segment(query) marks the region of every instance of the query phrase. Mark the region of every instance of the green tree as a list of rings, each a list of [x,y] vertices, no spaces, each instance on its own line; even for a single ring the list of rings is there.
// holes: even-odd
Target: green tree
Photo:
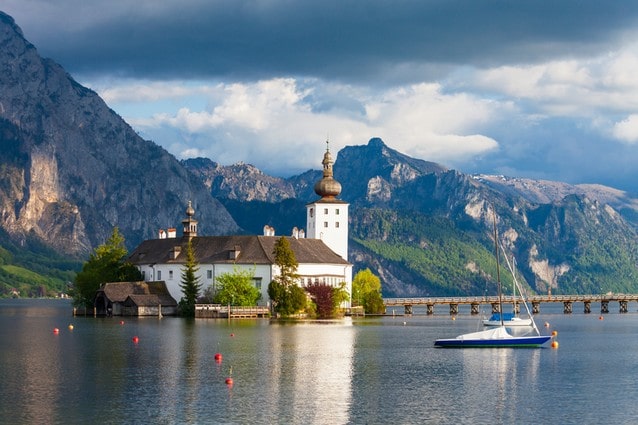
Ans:
[[[201,287],[197,273],[199,269],[196,259],[194,250],[190,238],[186,247],[186,262],[182,271],[182,279],[180,285],[183,295],[179,303],[179,308],[180,314],[186,317],[194,317],[195,313],[195,306]]]
[[[248,270],[242,270],[235,266],[232,273],[224,273],[217,277],[218,288],[213,302],[226,305],[247,306],[252,306],[256,305],[261,296],[260,290],[256,288],[253,283],[255,268]]]
[[[73,305],[80,307],[92,308],[96,293],[100,286],[107,282],[137,281],[143,279],[138,269],[127,260],[128,254],[125,244],[125,239],[119,232],[118,228],[115,227],[109,239],[103,244],[97,247],[90,256],[88,261],[84,263],[82,270],[76,275],[74,287],[71,292],[73,299]]]
[[[299,277],[297,273],[298,263],[290,246],[288,239],[284,237],[280,237],[275,244],[273,251],[275,258],[275,263],[281,272],[269,283],[268,292],[274,312],[287,316],[294,314],[304,309],[307,301],[306,292],[297,283]]]
[[[381,293],[381,283],[379,278],[370,271],[371,270],[367,268],[358,272],[353,279],[352,288],[352,300],[353,306],[363,306],[366,313],[373,314],[379,314],[384,312],[385,310]]]

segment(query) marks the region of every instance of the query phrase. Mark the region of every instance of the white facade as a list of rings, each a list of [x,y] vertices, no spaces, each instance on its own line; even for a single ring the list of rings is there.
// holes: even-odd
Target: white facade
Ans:
[[[348,261],[348,204],[340,201],[332,202],[321,201],[307,205],[307,237],[321,240],[336,253],[340,255],[344,260]]]
[[[211,286],[215,287],[217,277],[226,273],[233,273],[236,267],[241,270],[254,269],[254,283],[261,293],[260,305],[267,305],[269,298],[267,293],[269,284],[273,278],[273,267],[269,265],[248,265],[223,263],[221,264],[198,264],[199,269],[196,275],[203,291]],[[183,296],[181,285],[184,266],[183,264],[171,263],[173,264],[165,264],[143,265],[137,266],[142,273],[144,281],[165,281],[168,291],[178,302]]]
[[[232,273],[237,268],[244,270],[254,270],[254,283],[261,293],[260,305],[269,305],[268,286],[275,276],[279,274],[277,266],[273,265],[224,264],[198,264],[199,269],[197,275],[203,290],[216,285],[216,278],[225,273]],[[310,283],[323,283],[337,287],[344,281],[349,295],[351,294],[352,280],[352,266],[340,264],[299,264],[297,272],[300,278],[300,285],[305,286]],[[168,264],[138,265],[145,281],[165,281],[168,291],[178,302],[183,296],[180,285],[182,280],[183,264],[172,263]]]

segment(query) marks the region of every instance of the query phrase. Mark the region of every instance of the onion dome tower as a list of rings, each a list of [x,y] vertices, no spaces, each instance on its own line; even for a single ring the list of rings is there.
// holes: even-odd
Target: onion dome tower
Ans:
[[[342,189],[341,185],[333,176],[333,162],[329,147],[329,141],[326,141],[326,151],[323,158],[323,177],[314,186],[315,193],[321,198],[316,201],[307,205],[307,237],[323,240],[326,245],[347,261],[348,257],[348,208],[349,204],[337,198],[340,194]]]
[[[192,205],[191,201],[189,201],[188,206],[186,210],[186,219],[182,220],[183,228],[183,236],[190,238],[197,236],[197,221],[193,217],[195,213],[194,209]]]
[[[323,166],[323,178],[316,183],[314,187],[314,192],[322,198],[320,199],[335,199],[341,192],[341,185],[333,176],[333,170],[332,166],[333,162],[328,145],[322,162]]]

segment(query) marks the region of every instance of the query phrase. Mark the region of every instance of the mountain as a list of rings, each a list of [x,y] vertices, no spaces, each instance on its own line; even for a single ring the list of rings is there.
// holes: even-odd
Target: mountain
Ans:
[[[19,257],[23,256],[19,249],[33,243],[47,246],[67,258],[84,259],[94,247],[104,242],[116,227],[125,235],[129,247],[135,247],[140,241],[155,236],[160,228],[177,227],[190,200],[197,210],[201,231],[208,234],[237,232],[239,228],[223,206],[213,198],[201,180],[186,170],[176,158],[154,143],[143,139],[94,92],[80,85],[54,61],[40,57],[35,47],[24,39],[22,32],[11,17],[0,11],[0,226],[10,238],[12,248],[3,247]]]
[[[194,204],[200,234],[212,235],[244,233],[261,234],[265,224],[274,227],[281,236],[306,225],[305,204],[318,198],[313,189],[322,172],[317,169],[286,179],[269,176],[250,164],[219,165],[211,159],[201,158],[179,161],[151,141],[143,140],[92,91],[78,84],[54,61],[41,58],[34,46],[27,42],[11,17],[0,14],[0,296],[17,291],[33,296],[62,292],[91,250],[106,240],[116,226],[125,237],[129,249],[145,239],[156,237],[158,229],[178,226],[189,200]],[[344,189],[339,197],[350,204],[350,259],[357,271],[368,267],[382,279],[384,296],[467,295],[495,294],[496,276],[492,231],[494,220],[508,261],[515,257],[520,278],[530,291],[561,293],[638,292],[637,201],[632,195],[605,187],[482,175],[469,175],[435,163],[409,157],[389,147],[378,137],[364,145],[344,147],[337,155],[333,173]],[[506,287],[512,282],[512,275],[505,271],[502,278]]]
[[[342,183],[343,191],[340,197],[351,204],[349,257],[357,270],[368,267],[382,278],[385,296],[460,295],[494,293],[496,284],[492,232],[495,211],[501,242],[509,256],[515,256],[519,276],[531,291],[562,293],[635,292],[638,288],[638,254],[636,250],[635,199],[612,188],[592,185],[571,185],[555,182],[508,178],[502,176],[468,175],[434,163],[411,158],[389,147],[380,138],[372,138],[367,145],[345,147],[338,154],[334,167],[335,178]],[[287,179],[267,178],[252,165],[242,164],[226,167],[199,160],[189,162],[188,168],[199,175],[206,174],[207,184],[243,228],[258,234],[266,223],[287,234],[293,225],[303,228],[305,224],[305,204],[317,198],[309,183],[320,178],[316,171]],[[512,276],[504,272],[504,284],[511,284]],[[219,191],[223,187],[233,187],[232,191]],[[206,173],[197,170],[198,166],[205,167]],[[622,216],[612,205],[625,212]]]

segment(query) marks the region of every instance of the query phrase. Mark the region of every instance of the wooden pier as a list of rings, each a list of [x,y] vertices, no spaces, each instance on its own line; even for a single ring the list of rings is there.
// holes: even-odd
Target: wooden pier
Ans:
[[[564,314],[572,314],[574,303],[583,303],[583,312],[587,314],[591,313],[592,303],[600,304],[600,313],[609,313],[609,302],[618,302],[620,313],[627,313],[629,301],[638,301],[638,294],[600,294],[598,295],[538,295],[529,297],[527,301],[532,307],[532,314],[539,314],[541,303],[562,303]],[[459,305],[471,305],[470,311],[472,315],[478,315],[480,311],[480,305],[489,304],[493,313],[499,312],[499,300],[497,296],[487,297],[480,297],[432,297],[410,298],[384,298],[385,307],[403,306],[405,315],[411,315],[414,306],[425,306],[428,315],[434,314],[435,305],[449,305],[449,315],[457,315]],[[514,296],[503,296],[502,301],[504,305],[512,305],[514,301]],[[516,310],[520,312],[520,296],[517,300]]]

